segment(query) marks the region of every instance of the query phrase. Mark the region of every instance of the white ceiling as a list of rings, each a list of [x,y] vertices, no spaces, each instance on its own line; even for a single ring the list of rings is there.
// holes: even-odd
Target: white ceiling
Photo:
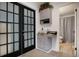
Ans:
[[[58,7],[62,7],[70,4],[73,2],[50,2],[50,4]]]
[[[74,8],[72,4],[74,3],[71,2],[51,2],[49,3],[55,7],[58,7],[60,11],[60,15],[64,15],[69,13],[73,13],[74,12]],[[38,5],[39,6],[45,2],[39,2]]]
[[[79,3],[77,2],[73,2],[75,3],[72,3],[68,5],[61,7],[60,8],[60,15],[64,15],[71,14],[75,14],[74,10],[79,6]]]
[[[60,15],[64,15],[69,13],[73,13],[75,8],[77,8],[75,7],[79,5],[79,3],[77,2],[51,2],[49,3],[55,7],[59,8],[60,12]],[[34,2],[34,5],[33,3],[34,7],[35,8],[39,8],[40,5],[44,3],[45,2]],[[31,3],[30,4],[31,6]],[[36,6],[38,7],[35,7]],[[33,7],[33,6],[32,6],[32,7]]]
[[[79,8],[79,2],[51,2],[49,3],[55,7],[59,8],[60,14],[61,15],[74,14],[75,12],[74,11],[78,6]]]
[[[70,14],[74,14],[74,10],[75,8],[71,5],[67,6],[65,6],[60,8],[60,15],[65,15]]]

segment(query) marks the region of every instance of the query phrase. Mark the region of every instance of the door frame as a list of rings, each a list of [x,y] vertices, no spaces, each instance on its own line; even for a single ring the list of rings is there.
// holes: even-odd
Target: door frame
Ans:
[[[77,31],[77,11],[76,11],[77,9],[74,9],[74,14],[71,15],[68,15],[68,16],[63,16],[63,17],[70,17],[70,16],[74,16],[75,19],[74,20],[75,22],[74,22],[74,51],[73,51],[73,54],[74,56],[77,56],[77,33],[76,32]],[[61,19],[59,18],[59,30],[62,30],[60,28]],[[59,52],[61,48],[60,46],[60,43],[59,43]],[[60,33],[59,33],[60,36]],[[59,17],[61,17],[59,16]],[[60,40],[60,38],[59,39]]]
[[[74,48],[74,55],[77,56],[77,9],[74,9],[75,17],[75,37]]]

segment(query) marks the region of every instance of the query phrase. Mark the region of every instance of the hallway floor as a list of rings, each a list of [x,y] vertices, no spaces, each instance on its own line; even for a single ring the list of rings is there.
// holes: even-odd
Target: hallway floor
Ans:
[[[64,54],[60,52],[50,51],[52,52],[47,53],[37,49],[34,49],[24,54],[19,56],[20,57],[69,57],[69,56]]]
[[[60,46],[60,53],[61,51],[64,55],[73,57],[74,55],[74,47],[72,43],[61,43]]]

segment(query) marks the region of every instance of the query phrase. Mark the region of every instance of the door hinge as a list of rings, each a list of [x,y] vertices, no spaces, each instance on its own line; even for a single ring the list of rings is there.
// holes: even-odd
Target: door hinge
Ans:
[[[77,9],[74,10],[77,12]]]
[[[74,49],[77,50],[77,48]]]

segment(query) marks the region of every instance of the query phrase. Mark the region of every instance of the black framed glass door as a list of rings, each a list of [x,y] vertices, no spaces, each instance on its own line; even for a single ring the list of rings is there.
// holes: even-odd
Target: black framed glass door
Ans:
[[[25,52],[34,48],[35,48],[35,35],[34,37],[35,33],[35,12],[34,11],[27,8],[23,8],[23,13],[24,11],[23,16],[23,20],[24,18],[23,22],[23,26],[22,24],[23,28],[22,30],[23,36],[23,52]]]
[[[35,29],[34,31],[35,27],[35,24],[29,24],[27,19],[34,19],[29,21],[34,23],[35,21],[35,16],[31,17],[32,14],[31,13],[29,17],[27,13],[27,17],[25,17],[26,15],[24,14],[29,12],[27,11],[28,12],[24,11],[24,8],[28,10],[33,12],[33,15],[35,15],[35,11],[18,3],[12,3],[4,2],[0,2],[0,56],[10,56],[10,57],[12,56],[16,56],[21,55],[21,54],[34,48],[35,48]],[[33,31],[32,29],[33,26]],[[29,27],[30,25],[30,29]]]
[[[14,52],[18,54],[20,54],[16,51],[19,51],[19,6],[17,5],[15,5],[11,3],[4,2],[0,2],[0,56],[4,56],[8,55],[9,56],[14,55],[11,53],[15,53]]]

